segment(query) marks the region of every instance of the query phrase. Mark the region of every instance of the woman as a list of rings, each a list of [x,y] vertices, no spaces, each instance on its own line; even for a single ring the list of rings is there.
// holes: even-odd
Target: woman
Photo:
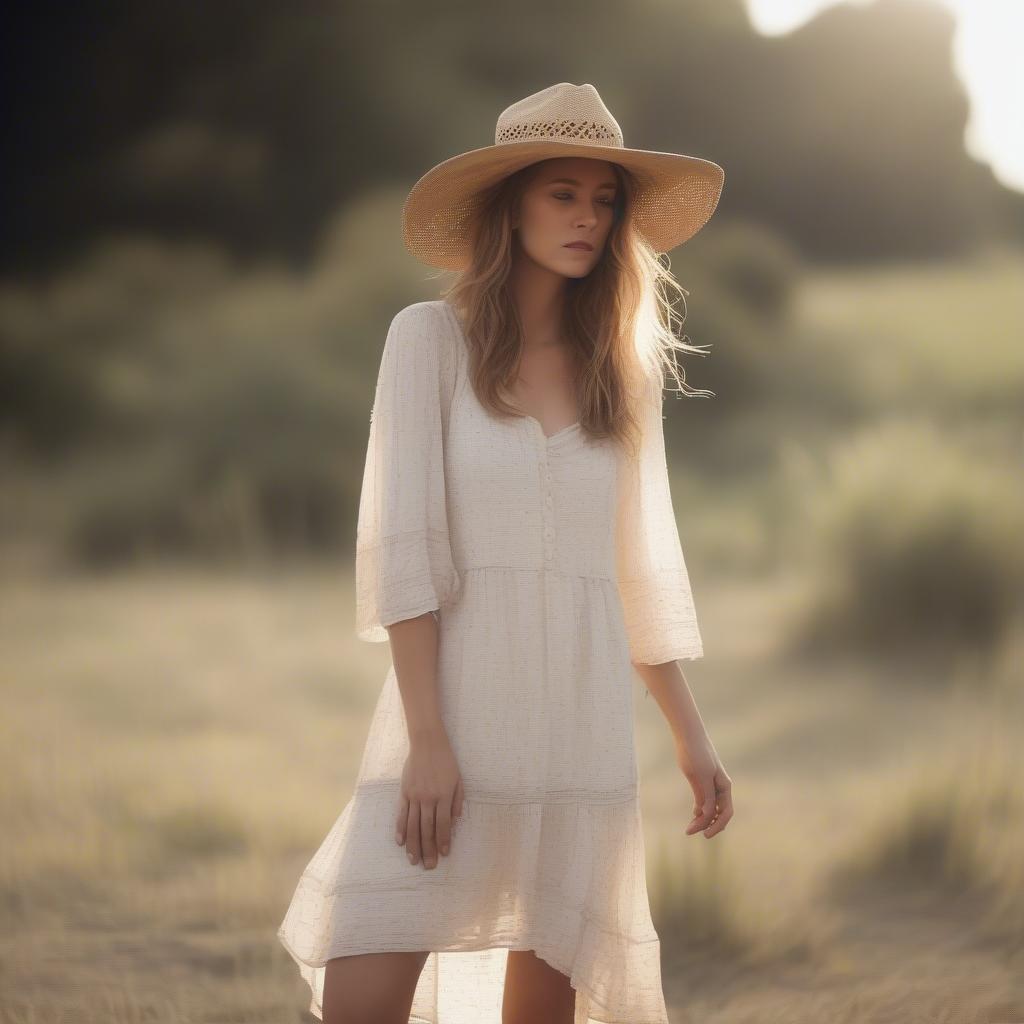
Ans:
[[[648,908],[630,682],[634,666],[666,716],[696,802],[687,834],[716,835],[732,817],[730,784],[676,661],[702,657],[702,644],[671,503],[661,418],[663,371],[676,347],[669,305],[657,287],[672,280],[657,256],[697,233],[717,206],[724,176],[719,166],[696,158],[626,149],[618,126],[592,86],[561,83],[514,104],[499,117],[495,145],[447,160],[420,179],[404,205],[404,236],[409,251],[430,265],[462,272],[444,299],[408,305],[392,321],[381,360],[362,484],[356,550],[357,632],[364,641],[390,641],[393,662],[376,707],[353,798],[305,870],[278,934],[312,989],[311,1011],[328,1024],[435,1022],[439,1024],[586,1024],[590,1021],[668,1022],[660,973],[660,947]]]

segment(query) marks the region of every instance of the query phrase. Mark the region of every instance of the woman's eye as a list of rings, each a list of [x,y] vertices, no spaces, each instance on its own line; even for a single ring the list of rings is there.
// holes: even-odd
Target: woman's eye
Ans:
[[[562,192],[564,193],[554,193],[554,197],[560,200],[563,196],[570,199],[572,198],[571,194]],[[614,199],[601,200],[604,205],[613,206],[614,204]]]

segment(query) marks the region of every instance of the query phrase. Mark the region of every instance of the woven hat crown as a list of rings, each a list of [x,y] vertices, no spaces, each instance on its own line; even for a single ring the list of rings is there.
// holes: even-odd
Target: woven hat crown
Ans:
[[[498,117],[495,135],[495,145],[513,142],[553,140],[624,147],[623,135],[619,125],[604,104],[595,88],[589,84],[577,86],[570,83],[559,83],[512,104]]]

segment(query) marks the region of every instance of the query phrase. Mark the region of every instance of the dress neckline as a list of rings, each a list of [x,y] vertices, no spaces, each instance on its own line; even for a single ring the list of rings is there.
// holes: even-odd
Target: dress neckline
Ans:
[[[514,406],[520,418],[525,421],[528,427],[536,432],[546,444],[551,444],[558,440],[564,435],[574,432],[582,427],[582,423],[579,419],[549,435],[545,433],[542,425],[537,418]],[[466,340],[462,325],[457,313],[452,304],[445,299],[441,299],[456,327],[464,350],[468,348],[468,344]]]
[[[564,434],[566,434],[580,427],[581,423],[578,419],[567,426],[556,431],[549,435],[545,433],[541,424],[534,416],[517,409],[521,416],[532,424],[540,435],[549,443],[554,441]]]

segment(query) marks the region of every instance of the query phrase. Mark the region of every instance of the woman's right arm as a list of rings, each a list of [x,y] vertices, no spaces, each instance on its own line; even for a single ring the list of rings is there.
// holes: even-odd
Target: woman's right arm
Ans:
[[[414,303],[396,314],[387,333],[378,375],[360,497],[355,565],[357,636],[371,642],[389,641],[409,734],[409,753],[403,772],[396,824],[396,841],[407,846],[411,862],[434,868],[438,853],[446,854],[450,845],[452,819],[461,815],[463,795],[460,775],[440,714],[438,667],[438,622],[433,613],[453,598],[461,586],[449,539],[445,491],[442,410],[452,365],[446,358],[450,327],[431,303]]]
[[[410,863],[415,864],[421,859],[425,868],[436,868],[438,856],[449,854],[453,821],[461,815],[464,793],[459,768],[441,717],[437,677],[439,626],[433,614],[428,612],[387,626],[396,676],[405,711],[409,741],[409,752],[403,772],[400,805],[396,822],[396,842],[407,847]]]

